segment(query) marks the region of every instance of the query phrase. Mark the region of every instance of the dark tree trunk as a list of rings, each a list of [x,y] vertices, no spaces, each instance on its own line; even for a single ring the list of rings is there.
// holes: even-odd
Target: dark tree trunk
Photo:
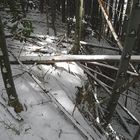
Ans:
[[[49,4],[49,0],[45,0],[45,3],[44,1],[46,12],[45,10],[46,14],[46,22],[47,34],[49,34],[49,6],[48,8]]]
[[[91,22],[93,29],[97,29],[99,20],[100,20],[99,17],[99,5],[97,0],[93,0],[93,9],[91,15]]]
[[[60,7],[61,3],[60,0],[57,0],[56,5],[57,10],[60,11],[62,9],[60,8],[61,6]]]
[[[121,38],[123,43],[124,43],[126,35],[128,23],[128,21],[130,14],[132,6],[132,0],[128,0],[127,5],[126,11],[124,19],[122,31],[122,36],[121,34],[122,37]]]
[[[65,5],[65,0],[61,0],[62,4],[62,22],[66,23],[65,22],[66,20],[66,16]]]
[[[75,40],[74,47],[73,47],[71,52],[74,54],[78,54],[79,50],[80,50],[80,46],[81,34],[82,29],[80,28],[82,28],[82,24],[83,10],[83,0],[76,0],[76,7],[77,5],[76,10],[76,19],[75,34]]]
[[[18,99],[18,98],[15,87],[14,82],[12,76],[12,74],[10,66],[8,54],[5,38],[4,32],[3,30],[1,18],[0,19],[0,51],[2,54],[0,61],[1,71],[5,87],[9,100],[8,103],[10,106],[14,107],[14,108],[16,112],[20,112],[23,111],[23,108]]]
[[[44,0],[40,0],[40,2],[39,9],[42,14],[44,11]]]
[[[50,1],[51,11],[51,17],[52,27],[54,31],[54,35],[56,36],[57,35],[56,30],[55,24],[56,18],[56,0],[52,0]]]

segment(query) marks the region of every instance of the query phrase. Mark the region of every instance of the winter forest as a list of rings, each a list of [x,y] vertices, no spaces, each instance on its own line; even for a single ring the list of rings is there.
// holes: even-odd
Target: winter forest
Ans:
[[[0,0],[0,140],[140,140],[140,64],[140,0]]]

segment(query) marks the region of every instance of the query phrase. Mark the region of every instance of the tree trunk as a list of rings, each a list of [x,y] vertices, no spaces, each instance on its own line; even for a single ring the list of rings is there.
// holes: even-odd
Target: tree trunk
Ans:
[[[23,108],[18,99],[18,98],[15,87],[14,82],[12,76],[11,67],[10,69],[10,64],[9,60],[8,53],[6,45],[5,37],[2,25],[1,16],[0,19],[0,50],[2,54],[0,61],[1,71],[5,87],[9,100],[8,103],[10,106],[14,107],[15,111],[15,112],[19,112],[23,111]]]
[[[40,0],[40,2],[39,9],[42,14],[44,11],[44,0]]]
[[[52,27],[54,31],[54,35],[56,36],[57,34],[55,25],[56,17],[56,0],[52,0],[50,1],[51,11],[51,17]]]
[[[97,30],[98,24],[99,20],[100,22],[99,15],[99,7],[98,0],[93,0],[93,4],[92,2],[93,6],[92,8],[94,9],[92,9],[91,18],[91,22],[93,29]]]
[[[45,3],[46,13],[45,11],[46,15],[46,22],[47,34],[49,34],[49,9],[48,5],[49,7],[48,3],[49,5],[49,0],[45,0],[44,5]]]
[[[75,34],[75,41],[74,46],[71,51],[73,54],[78,54],[78,53],[80,49],[80,42],[81,38],[82,24],[83,10],[83,0],[76,0],[76,7],[77,5],[76,10],[76,19]]]
[[[65,24],[66,18],[65,5],[65,0],[61,0],[62,2],[62,22],[64,22]]]
[[[128,23],[128,18],[130,15],[130,14],[132,7],[132,0],[128,0],[127,5],[127,6],[124,19],[122,31],[122,36],[121,34],[122,37],[121,38],[123,43],[124,43],[126,35]]]

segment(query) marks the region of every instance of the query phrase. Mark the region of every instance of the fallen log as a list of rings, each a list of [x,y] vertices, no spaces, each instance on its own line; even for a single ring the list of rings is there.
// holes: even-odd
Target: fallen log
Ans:
[[[121,55],[60,55],[58,56],[20,56],[20,61],[24,64],[35,64],[33,63],[42,64],[50,64],[58,62],[96,62],[94,61],[99,62],[119,62],[121,57]],[[140,61],[140,55],[133,55],[132,54],[130,62],[131,61],[132,62],[139,63]],[[13,57],[11,58],[10,59],[10,63],[13,64],[18,64],[18,63]]]

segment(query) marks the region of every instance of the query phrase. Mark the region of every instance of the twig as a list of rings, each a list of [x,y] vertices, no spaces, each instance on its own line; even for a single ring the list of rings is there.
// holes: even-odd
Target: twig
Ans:
[[[58,46],[61,44],[65,37],[65,35],[63,35],[59,42],[55,45]]]
[[[83,65],[82,66],[95,73],[109,80],[113,82],[115,82],[115,80],[103,74],[98,72],[99,71],[94,70],[87,66]]]
[[[86,62],[88,63],[102,67],[103,67],[117,71],[118,69],[118,68],[107,64],[96,62]],[[138,77],[140,75],[138,74],[137,74],[128,70],[127,73],[127,74]]]

